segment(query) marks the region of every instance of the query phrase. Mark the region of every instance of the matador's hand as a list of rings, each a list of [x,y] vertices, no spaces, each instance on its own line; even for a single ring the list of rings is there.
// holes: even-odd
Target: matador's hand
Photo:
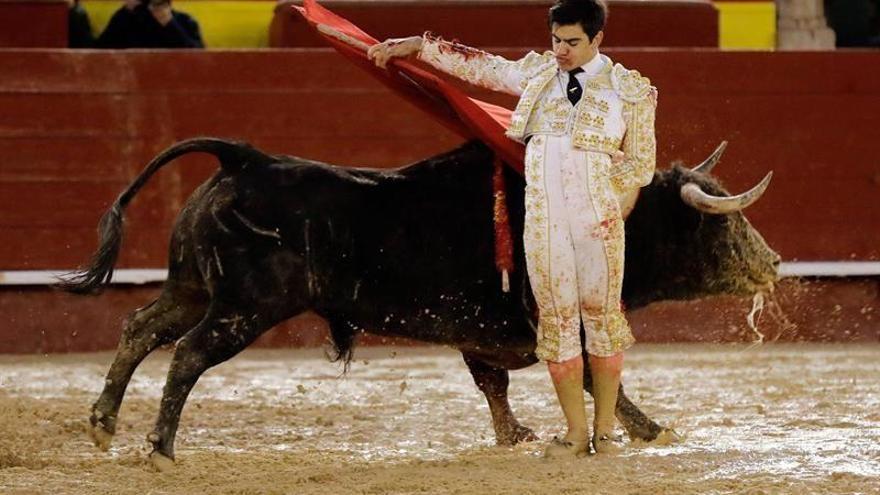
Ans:
[[[376,65],[382,68],[386,68],[386,64],[391,58],[400,57],[406,57],[418,52],[421,48],[422,42],[422,37],[418,36],[404,38],[396,38],[388,39],[378,44],[372,46],[368,49],[367,54],[368,58],[374,61]]]
[[[615,151],[611,153],[611,158],[612,164],[619,164],[623,162],[625,160],[626,156],[624,152],[620,150],[615,150]]]

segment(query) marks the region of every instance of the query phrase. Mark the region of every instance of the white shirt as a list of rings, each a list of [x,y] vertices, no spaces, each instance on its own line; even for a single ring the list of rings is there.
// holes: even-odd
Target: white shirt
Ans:
[[[597,52],[595,56],[589,61],[581,66],[580,67],[584,72],[579,73],[575,76],[583,89],[583,87],[587,79],[587,78],[600,73],[607,63],[610,64],[610,59]],[[561,80],[563,87],[567,86],[570,77],[568,71],[559,70]]]

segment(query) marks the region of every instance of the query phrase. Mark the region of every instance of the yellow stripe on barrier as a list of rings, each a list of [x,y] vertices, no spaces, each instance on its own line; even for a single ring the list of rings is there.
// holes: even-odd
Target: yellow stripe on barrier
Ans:
[[[172,3],[174,9],[191,15],[198,21],[203,39],[208,48],[248,48],[267,47],[269,28],[276,3],[271,1],[191,1],[180,0]],[[102,32],[112,16],[122,5],[122,1],[92,0],[84,0],[83,4],[90,17],[92,27],[96,36]]]
[[[754,2],[718,1],[713,3],[719,11],[719,24],[720,48],[725,49],[762,49],[771,50],[775,48],[776,42],[776,10],[775,3],[771,1],[761,2]]]

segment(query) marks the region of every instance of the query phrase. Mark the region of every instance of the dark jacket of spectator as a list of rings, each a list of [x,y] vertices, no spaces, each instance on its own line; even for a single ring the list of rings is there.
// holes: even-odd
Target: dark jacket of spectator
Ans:
[[[94,43],[89,16],[78,0],[70,5],[68,17],[68,47],[73,48],[87,48],[92,47]]]
[[[204,48],[198,24],[194,18],[182,12],[172,10],[172,19],[164,26],[157,21],[145,3],[142,2],[132,9],[124,7],[115,12],[107,26],[96,41],[96,46],[101,48]]]
[[[825,0],[825,13],[829,25],[836,33],[836,46],[841,47],[880,47],[880,33],[878,33],[878,22],[880,22],[880,0]]]

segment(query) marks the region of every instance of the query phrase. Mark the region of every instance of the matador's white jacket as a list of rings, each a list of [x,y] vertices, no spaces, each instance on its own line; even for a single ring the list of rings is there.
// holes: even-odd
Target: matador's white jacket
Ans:
[[[444,72],[481,87],[520,96],[506,135],[520,142],[528,142],[525,160],[526,184],[526,220],[524,238],[529,277],[539,310],[537,356],[547,361],[563,361],[582,353],[579,331],[582,321],[587,335],[587,352],[604,357],[621,351],[633,344],[632,334],[619,304],[623,276],[624,228],[617,197],[651,182],[655,165],[654,123],[656,92],[648,79],[601,55],[583,67],[588,71],[578,77],[583,83],[582,98],[574,107],[564,93],[569,75],[560,70],[552,52],[531,53],[515,61],[440,39],[426,32],[418,58]],[[610,158],[621,150],[626,155],[622,161]]]
[[[612,153],[616,150],[622,150],[626,156],[625,160],[606,171],[618,194],[650,184],[655,167],[656,145],[654,130],[656,91],[649,79],[619,64],[606,63],[604,72],[598,77],[592,78],[584,88],[583,95],[584,102],[573,112],[567,98],[541,98],[560,70],[551,51],[540,54],[531,51],[521,59],[513,61],[469,47],[447,41],[426,32],[418,58],[445,72],[476,85],[492,90],[520,96],[506,135],[512,139],[521,142],[535,134],[556,134],[571,133],[575,148]],[[617,98],[607,98],[610,89]],[[613,118],[622,113],[623,121]]]

